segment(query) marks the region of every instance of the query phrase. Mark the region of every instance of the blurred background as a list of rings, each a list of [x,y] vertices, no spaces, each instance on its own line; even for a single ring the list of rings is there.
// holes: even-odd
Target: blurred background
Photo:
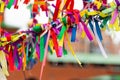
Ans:
[[[91,42],[86,38],[82,39],[79,31],[77,31],[76,42],[72,43],[73,48],[76,53],[77,56],[82,63],[82,66],[84,67],[80,67],[74,58],[71,54],[71,53],[67,46],[65,45],[66,50],[67,48],[68,53],[67,55],[63,55],[63,57],[61,58],[57,58],[55,54],[51,55],[49,54],[47,58],[47,63],[44,70],[42,80],[120,80],[120,36],[119,38],[120,32],[112,32],[106,31],[102,32],[103,37],[103,41],[102,43],[105,50],[108,56],[108,58],[104,58],[101,53],[100,49],[96,40],[95,40]],[[9,11],[9,9],[5,9],[4,20],[5,24],[10,25],[5,27],[8,31],[13,32],[21,30],[26,30],[28,27],[28,23],[30,19],[30,12],[27,8],[26,10],[27,5],[23,5],[21,2],[19,5],[19,7],[17,10],[12,7]],[[19,70],[21,71],[18,71],[10,72],[10,76],[6,79],[11,80],[38,80],[40,72],[41,64],[40,62],[37,62],[33,68],[33,69],[25,71]],[[46,23],[48,22],[48,18],[46,16],[44,12],[41,12],[40,16],[37,17],[39,23]],[[75,0],[75,7],[73,8],[81,10],[83,7],[82,0]],[[52,1],[54,2],[50,2],[50,4],[55,4],[56,0]],[[113,0],[108,0],[108,2],[111,2]],[[54,8],[51,7],[51,8],[54,12]],[[31,0],[31,4],[33,1]]]

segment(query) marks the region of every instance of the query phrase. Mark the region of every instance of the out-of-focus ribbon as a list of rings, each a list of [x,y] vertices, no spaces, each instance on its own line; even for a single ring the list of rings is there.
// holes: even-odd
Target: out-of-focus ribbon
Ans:
[[[0,4],[0,13],[3,13],[4,12],[5,4],[6,3],[2,2]]]
[[[24,4],[28,4],[30,1],[31,0],[24,0]]]
[[[9,10],[12,6],[14,2],[14,0],[10,0],[7,6],[7,7]]]
[[[10,76],[9,75],[7,68],[8,69],[7,67],[7,63],[5,53],[2,51],[0,51],[0,61],[2,69],[2,71],[6,76]]]

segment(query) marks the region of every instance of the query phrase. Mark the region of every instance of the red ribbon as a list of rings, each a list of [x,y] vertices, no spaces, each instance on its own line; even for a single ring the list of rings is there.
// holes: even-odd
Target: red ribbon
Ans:
[[[57,57],[61,57],[59,54],[59,49],[57,39],[57,37],[54,31],[51,29],[51,35],[53,42],[55,50],[56,51]]]
[[[104,4],[107,4],[107,0],[102,0]]]
[[[74,4],[74,0],[67,0],[65,4],[64,9],[69,9],[68,7],[70,4],[70,10],[73,10]]]
[[[30,0],[25,0],[24,3],[24,4],[28,4]]]
[[[10,71],[14,71],[14,62],[13,57],[12,46],[11,47],[10,52],[8,56],[8,60]]]
[[[37,4],[33,4],[33,8],[32,11],[36,13],[38,13],[38,5]]]
[[[53,21],[55,21],[57,19],[59,11],[60,3],[61,5],[61,0],[57,0],[56,5],[55,11],[53,17]]]
[[[9,41],[11,40],[11,35],[10,34],[6,36],[8,42]]]
[[[18,5],[16,4],[18,4],[18,0],[16,0],[16,2],[14,8],[17,9],[18,9]]]
[[[79,11],[78,10],[74,10],[73,13],[74,13],[73,17],[74,16],[76,24],[80,23],[79,22],[79,15],[78,17]]]

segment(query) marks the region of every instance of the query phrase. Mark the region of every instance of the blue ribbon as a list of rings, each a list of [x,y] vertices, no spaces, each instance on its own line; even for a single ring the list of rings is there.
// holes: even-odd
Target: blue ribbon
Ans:
[[[94,34],[94,28],[92,23],[90,19],[89,22],[88,22],[91,29]]]
[[[77,26],[75,24],[72,29],[71,42],[75,42],[76,38],[76,34]]]
[[[101,42],[103,40],[100,28],[97,20],[95,19],[94,18],[96,28],[97,34]]]

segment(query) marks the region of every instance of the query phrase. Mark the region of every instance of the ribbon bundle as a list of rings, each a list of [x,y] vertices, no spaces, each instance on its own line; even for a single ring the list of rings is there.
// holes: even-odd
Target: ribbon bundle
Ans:
[[[51,53],[56,53],[57,58],[58,57],[62,57],[64,53],[66,56],[67,52],[64,46],[64,41],[67,40],[68,47],[69,47],[71,52],[75,58],[77,62],[81,65],[80,61],[79,60],[75,54],[73,50],[67,33],[71,31],[71,42],[74,42],[76,39],[76,30],[79,29],[80,31],[81,36],[83,37],[86,35],[91,42],[95,37],[97,39],[100,49],[104,57],[106,58],[107,56],[101,43],[103,39],[102,37],[101,30],[108,30],[106,29],[119,31],[120,29],[120,22],[119,17],[120,19],[120,12],[119,14],[120,8],[120,4],[119,0],[116,0],[108,4],[106,0],[93,0],[95,1],[87,0],[83,0],[84,6],[84,7],[81,11],[74,9],[74,0],[57,0],[56,5],[52,4],[53,5],[48,4],[47,1],[43,0],[34,0],[34,5],[33,3],[31,8],[30,6],[31,12],[32,23],[29,24],[30,28],[26,31],[22,31],[14,33],[10,33],[0,28],[0,61],[2,68],[3,73],[7,76],[9,75],[7,69],[7,67],[9,65],[9,69],[12,71],[16,69],[20,70],[21,69],[25,70],[27,69],[31,69],[36,62],[36,60],[40,60],[42,63],[40,78],[42,77],[43,68],[44,68],[48,51]],[[20,8],[19,7],[18,3],[21,1],[17,0],[3,0],[1,1],[0,2],[0,13],[3,13],[5,7],[9,9],[13,6],[16,9]],[[49,22],[45,24],[39,24],[37,20],[35,18],[39,13],[40,8],[44,11],[46,12],[46,16],[49,17],[49,14],[52,13],[52,18],[50,18]],[[47,7],[52,5],[55,9],[54,13]],[[31,0],[24,0],[24,4],[28,4]],[[2,24],[2,17],[0,17],[0,27]],[[8,65],[7,66],[7,61],[8,63]]]

